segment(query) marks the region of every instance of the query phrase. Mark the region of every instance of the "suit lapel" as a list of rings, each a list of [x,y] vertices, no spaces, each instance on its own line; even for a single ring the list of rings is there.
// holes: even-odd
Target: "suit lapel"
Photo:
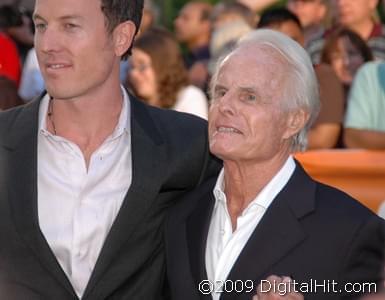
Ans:
[[[134,231],[146,213],[161,187],[164,164],[166,152],[164,148],[162,139],[146,107],[137,100],[130,96],[131,108],[131,138],[132,160],[132,182],[123,202],[119,212],[106,239],[83,297],[87,298],[91,291],[103,276],[117,254],[121,247]],[[116,278],[117,284],[127,276],[127,274],[120,274],[121,278]]]
[[[38,220],[37,191],[37,152],[38,118],[39,107],[40,101],[36,100],[23,108],[17,117],[11,130],[10,139],[6,143],[9,150],[8,183],[9,199],[15,226],[19,234],[26,244],[32,251],[46,270],[63,286],[75,297],[75,294],[71,285],[65,274],[58,263],[40,229]]]
[[[233,280],[254,280],[258,282],[266,277],[270,275],[291,275],[289,274],[269,274],[271,268],[292,249],[300,243],[306,238],[306,234],[303,230],[301,225],[299,219],[314,210],[314,201],[315,183],[310,180],[301,167],[297,162],[296,170],[286,186],[277,196],[261,220],[243,249],[229,274],[228,279]],[[224,294],[221,299],[230,299],[232,296]]]
[[[206,243],[212,214],[215,203],[215,199],[212,192],[214,185],[209,190],[199,201],[197,206],[191,215],[188,217],[186,226],[188,247],[189,251],[190,263],[193,275],[196,280],[196,286],[203,280],[207,279],[205,261]]]

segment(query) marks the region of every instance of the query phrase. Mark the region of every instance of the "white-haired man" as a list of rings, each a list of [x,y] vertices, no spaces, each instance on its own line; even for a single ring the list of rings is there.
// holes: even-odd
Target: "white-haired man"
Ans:
[[[358,297],[347,283],[358,285],[365,281],[374,285],[361,288],[360,292],[373,292],[376,283],[380,282],[384,243],[384,224],[382,220],[349,196],[340,191],[313,181],[291,155],[292,151],[302,149],[306,144],[306,133],[319,110],[317,82],[309,57],[301,46],[281,33],[262,29],[253,32],[243,39],[231,53],[219,62],[212,83],[212,102],[209,115],[209,142],[211,152],[223,160],[224,166],[218,178],[211,180],[188,196],[171,211],[166,229],[166,256],[171,293],[174,299],[205,299],[211,295],[213,299],[251,299],[259,284],[258,299],[296,299],[302,293],[306,299],[340,299],[344,297]]]

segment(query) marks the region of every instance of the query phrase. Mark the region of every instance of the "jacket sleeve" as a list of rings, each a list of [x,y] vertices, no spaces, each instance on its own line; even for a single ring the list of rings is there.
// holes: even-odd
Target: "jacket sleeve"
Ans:
[[[218,176],[219,172],[222,167],[222,161],[210,153],[209,148],[207,129],[205,132],[205,146],[203,156],[203,161],[200,176],[196,186],[198,186],[203,182],[210,178]]]
[[[343,299],[357,299],[360,294],[367,294],[380,291],[384,286],[384,267],[385,237],[385,224],[384,220],[373,214],[370,218],[359,227],[348,249],[342,273],[340,277],[342,286]]]

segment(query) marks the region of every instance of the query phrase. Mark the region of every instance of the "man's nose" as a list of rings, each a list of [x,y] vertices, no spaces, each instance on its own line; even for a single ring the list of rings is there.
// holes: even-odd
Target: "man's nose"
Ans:
[[[52,52],[56,52],[60,50],[61,44],[62,42],[60,36],[53,28],[48,28],[48,27],[43,31],[45,32],[36,33],[35,36],[35,47],[39,50],[47,53]]]
[[[221,113],[226,114],[234,115],[236,110],[235,103],[234,103],[236,100],[236,96],[234,92],[228,91],[226,94],[216,101],[219,101],[217,102],[219,110]]]

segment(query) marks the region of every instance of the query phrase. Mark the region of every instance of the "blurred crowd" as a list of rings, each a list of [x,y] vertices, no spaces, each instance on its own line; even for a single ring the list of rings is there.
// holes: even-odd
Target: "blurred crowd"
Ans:
[[[313,63],[319,82],[321,108],[318,118],[313,124],[308,137],[308,149],[356,148],[375,149],[385,149],[385,61],[385,26],[381,22],[378,11],[384,11],[385,1],[375,0],[287,0],[285,4],[275,0],[223,0],[214,5],[204,1],[189,1],[182,7],[174,21],[172,31],[159,26],[161,10],[150,0],[145,2],[144,14],[138,36],[128,60],[121,63],[121,82],[137,96],[151,105],[191,113],[207,119],[210,95],[209,90],[210,77],[217,60],[228,52],[249,31],[260,28],[270,28],[287,34],[306,49]],[[0,109],[4,110],[30,101],[44,91],[44,83],[33,46],[34,30],[32,14],[34,1],[12,1],[0,0]]]

